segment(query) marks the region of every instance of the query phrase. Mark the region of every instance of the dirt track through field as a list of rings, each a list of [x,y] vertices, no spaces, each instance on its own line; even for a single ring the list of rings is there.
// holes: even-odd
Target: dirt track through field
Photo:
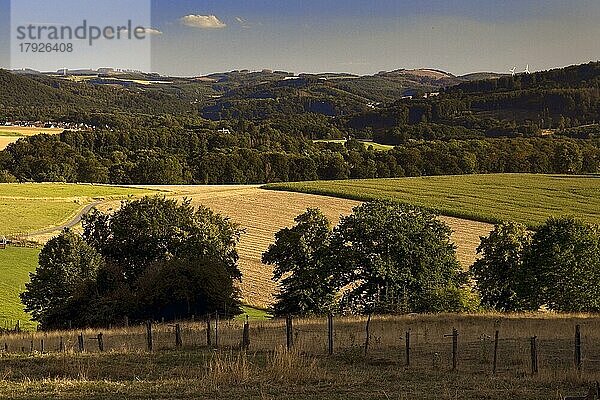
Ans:
[[[190,198],[196,207],[201,204],[229,217],[243,227],[246,231],[239,244],[240,268],[243,274],[242,293],[246,303],[264,308],[272,302],[277,287],[271,280],[272,268],[261,263],[261,255],[274,240],[275,233],[282,228],[292,226],[295,217],[310,207],[319,207],[333,224],[338,224],[340,216],[350,214],[353,207],[358,206],[360,202],[329,197],[297,193],[262,190],[255,186],[160,186],[159,189],[170,189],[178,193],[177,198]],[[475,259],[480,236],[488,234],[492,227],[488,224],[447,217],[441,217],[454,230],[453,239],[457,247],[458,258],[466,269]],[[113,208],[119,204],[114,203]]]

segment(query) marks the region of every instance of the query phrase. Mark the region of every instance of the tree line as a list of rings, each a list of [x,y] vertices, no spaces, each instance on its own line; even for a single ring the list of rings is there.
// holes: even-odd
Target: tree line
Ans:
[[[551,218],[535,232],[528,231],[524,225],[510,222],[496,225],[491,234],[483,239],[477,251],[481,256],[471,268],[484,307],[502,311],[535,311],[543,307],[550,310],[561,312],[600,312],[600,228],[568,217],[563,218]]]
[[[65,132],[58,136],[40,135],[20,140],[0,153],[0,179],[7,182],[14,181],[86,182],[124,184],[249,184],[294,181],[397,177],[484,173],[560,173],[571,174],[596,173],[600,171],[600,139],[543,138],[485,139],[438,141],[405,141],[389,151],[377,151],[358,141],[350,140],[346,144],[332,143],[315,143],[304,138],[296,138],[271,127],[264,127],[253,134],[244,132],[231,134],[189,130],[171,129],[140,131]]]
[[[338,226],[332,229],[328,220],[318,209],[310,209],[296,218],[296,224],[277,233],[275,242],[263,255],[263,262],[274,265],[273,280],[279,284],[279,290],[273,310],[275,315],[322,315],[328,313],[365,313],[455,312],[493,310],[504,312],[550,310],[560,312],[600,312],[600,228],[568,217],[550,218],[535,232],[528,231],[524,225],[511,222],[499,223],[488,236],[482,238],[478,251],[479,258],[468,272],[463,272],[456,259],[455,247],[450,241],[450,229],[434,215],[420,208],[389,202],[370,202],[355,208],[350,216],[342,218]]]
[[[545,309],[561,312],[600,312],[600,228],[568,217],[550,218],[533,233],[521,224],[509,222],[498,224],[488,236],[482,238],[478,251],[480,257],[468,271],[460,267],[451,238],[451,229],[433,213],[422,208],[390,201],[373,201],[356,207],[334,227],[319,209],[310,209],[295,218],[295,224],[276,233],[275,240],[262,255],[263,263],[273,266],[273,278],[279,288],[270,311],[275,315],[371,314],[498,311],[534,311]],[[162,197],[147,197],[140,200],[123,202],[121,208],[111,215],[95,211],[85,218],[81,235],[67,230],[49,241],[40,252],[39,264],[21,297],[26,309],[43,329],[61,329],[68,326],[89,327],[123,323],[125,316],[133,322],[151,319],[183,319],[216,311],[224,317],[240,314],[240,294],[236,286],[242,280],[236,249],[242,230],[226,218],[202,207],[193,208],[187,200],[182,203]]]

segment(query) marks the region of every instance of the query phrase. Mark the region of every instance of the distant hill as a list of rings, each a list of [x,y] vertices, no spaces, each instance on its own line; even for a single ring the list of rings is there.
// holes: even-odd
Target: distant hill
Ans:
[[[385,144],[393,144],[409,138],[421,138],[430,139],[466,137],[486,135],[490,137],[545,136],[556,133],[576,137],[595,137],[599,135],[595,127],[600,118],[600,63],[596,62],[529,74],[505,75],[483,73],[473,74],[452,78],[440,72],[413,72],[399,71],[390,73],[421,77],[421,79],[443,81],[457,79],[459,83],[441,88],[439,96],[427,98],[417,95],[410,99],[404,99],[361,113],[346,118],[346,128],[362,131],[367,130],[375,131]]]
[[[297,76],[291,73],[264,71],[257,72],[241,71],[210,75],[196,79],[211,84],[223,93],[201,109],[203,116],[211,119],[234,118],[240,115],[249,118],[264,118],[269,115],[284,113],[290,114],[308,112],[314,112],[332,116],[339,116],[368,111],[376,107],[394,102],[404,97],[422,93],[438,92],[444,88],[483,78],[490,79],[501,78],[502,74],[486,73],[477,73],[457,77],[450,73],[434,69],[400,69],[391,71],[383,71],[373,75],[362,76],[340,73],[302,74]]]
[[[459,76],[437,69],[398,69],[365,76],[332,72],[297,75],[291,72],[267,70],[256,71],[238,70],[190,78],[165,77],[138,72],[125,72],[112,69],[67,71],[66,75],[41,73],[32,70],[0,71],[0,82],[3,86],[0,96],[0,102],[5,118],[31,119],[45,116],[55,118],[75,113],[171,114],[197,116],[217,121],[242,119],[260,120],[306,114],[316,114],[350,121],[350,127],[361,130],[366,128],[385,129],[405,123],[428,122],[458,123],[466,128],[486,131],[501,121],[511,121],[518,124],[533,123],[551,128],[555,128],[557,118],[575,118],[576,110],[582,114],[577,122],[596,123],[593,110],[568,109],[549,98],[550,93],[545,93],[543,100],[537,90],[578,89],[593,88],[597,79],[597,66],[587,65],[512,77],[505,74],[481,72]],[[452,109],[454,114],[449,115],[445,107],[440,106],[442,100],[453,102],[465,93],[469,93],[471,104],[465,107],[460,101]],[[437,100],[419,100],[429,93],[443,95]],[[398,119],[398,110],[407,110],[409,117]],[[505,97],[509,91],[512,99],[498,100],[499,92]],[[394,113],[394,118],[381,116]],[[554,93],[560,97],[566,93]],[[416,111],[420,106],[425,111]]]
[[[498,79],[504,76],[508,76],[508,74],[491,73],[487,72],[480,72],[478,73],[472,73],[464,75],[458,77],[459,80],[464,81],[489,80],[494,79]]]
[[[169,93],[148,91],[133,86],[128,88],[119,86],[96,84],[85,81],[79,82],[59,77],[34,74],[16,74],[0,69],[0,119],[22,119],[26,120],[41,119],[54,119],[79,114],[82,118],[85,113],[96,112],[116,113],[114,112],[152,114],[171,113],[175,114],[188,113],[194,113],[195,109],[188,103]]]

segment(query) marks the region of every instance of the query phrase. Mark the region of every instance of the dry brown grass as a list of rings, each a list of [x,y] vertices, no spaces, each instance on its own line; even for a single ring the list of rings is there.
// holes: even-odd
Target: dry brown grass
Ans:
[[[566,315],[544,314],[520,315],[449,315],[387,316],[372,317],[369,355],[364,354],[365,328],[366,319],[361,317],[335,317],[335,355],[328,358],[326,348],[326,320],[322,318],[295,320],[294,350],[285,351],[285,322],[278,320],[251,323],[251,343],[249,352],[238,351],[241,334],[241,322],[225,321],[220,326],[220,350],[205,347],[205,326],[201,323],[184,323],[183,335],[184,349],[174,351],[173,327],[167,325],[155,325],[155,352],[145,351],[144,329],[140,327],[104,331],[107,351],[99,354],[91,338],[97,330],[85,331],[87,349],[85,353],[76,352],[71,346],[78,332],[61,332],[6,336],[1,338],[16,353],[0,354],[0,398],[122,398],[270,398],[313,398],[350,399],[392,398],[403,399],[557,399],[566,394],[586,394],[589,383],[600,379],[600,317],[592,315]],[[584,361],[582,372],[573,367],[573,337],[575,324],[581,324]],[[529,338],[535,335],[539,338],[539,374],[532,377],[530,372]],[[458,329],[458,370],[451,372],[451,339],[445,337],[454,327]],[[492,375],[493,334],[496,329],[500,331],[497,375]],[[407,330],[411,333],[411,366],[407,369],[404,362],[404,334]],[[41,339],[45,339],[47,354],[29,353],[30,343],[33,339],[37,351]],[[65,353],[55,353],[60,336],[69,344]]]
[[[428,369],[444,369],[450,366],[451,339],[446,337],[455,327],[459,332],[459,356],[462,370],[483,372],[490,371],[494,331],[500,331],[499,370],[506,372],[527,374],[529,370],[531,337],[538,336],[540,353],[540,369],[547,372],[572,369],[575,324],[581,325],[585,370],[600,373],[600,317],[595,315],[527,314],[518,315],[484,314],[462,315],[442,314],[435,315],[374,316],[370,324],[370,354],[372,358],[387,363],[404,363],[404,332],[411,332],[412,366]],[[39,353],[43,339],[46,352],[58,352],[62,340],[66,353],[77,353],[77,338],[79,331],[18,333],[0,338],[0,345],[7,344],[10,353],[30,353],[32,341],[34,350]],[[95,339],[100,330],[104,335],[105,351],[116,353],[142,353],[146,347],[145,326],[134,326],[128,328],[83,330],[87,352],[98,352],[98,345]],[[294,349],[304,354],[321,357],[327,353],[327,318],[295,319]],[[362,355],[366,336],[365,330],[367,319],[363,317],[335,317],[335,352],[353,357]],[[286,345],[285,320],[251,321],[251,352],[272,352]],[[236,349],[240,346],[243,322],[228,319],[219,323],[219,347],[226,349]],[[184,348],[194,349],[206,346],[206,322],[181,322]],[[154,348],[159,351],[175,348],[174,326],[170,324],[155,324],[153,328]]]

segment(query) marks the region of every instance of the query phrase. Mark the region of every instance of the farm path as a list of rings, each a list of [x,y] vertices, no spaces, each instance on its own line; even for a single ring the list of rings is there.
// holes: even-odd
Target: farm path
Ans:
[[[105,201],[95,201],[92,203],[88,204],[81,209],[71,220],[61,225],[54,227],[43,229],[33,232],[28,235],[30,237],[43,236],[57,232],[59,232],[67,228],[72,228],[79,224],[84,216],[88,214],[93,208],[98,206]]]
[[[245,302],[258,307],[267,307],[273,300],[273,295],[276,291],[276,284],[271,281],[272,268],[261,263],[261,255],[274,240],[275,233],[285,227],[294,225],[294,218],[310,207],[319,207],[334,225],[338,223],[341,216],[349,215],[354,207],[362,203],[355,201],[316,195],[265,190],[257,186],[248,186],[232,185],[230,186],[138,186],[150,189],[169,190],[175,192],[166,196],[179,199],[189,198],[194,206],[203,205],[230,218],[245,230],[238,247],[240,258],[240,268],[243,274],[243,281],[240,288]],[[476,249],[480,241],[480,236],[486,236],[491,230],[493,225],[456,218],[443,216],[439,218],[447,223],[454,231],[452,239],[456,245],[458,258],[463,267],[467,268],[476,260]],[[118,207],[118,202],[106,202],[97,207],[102,210]]]

